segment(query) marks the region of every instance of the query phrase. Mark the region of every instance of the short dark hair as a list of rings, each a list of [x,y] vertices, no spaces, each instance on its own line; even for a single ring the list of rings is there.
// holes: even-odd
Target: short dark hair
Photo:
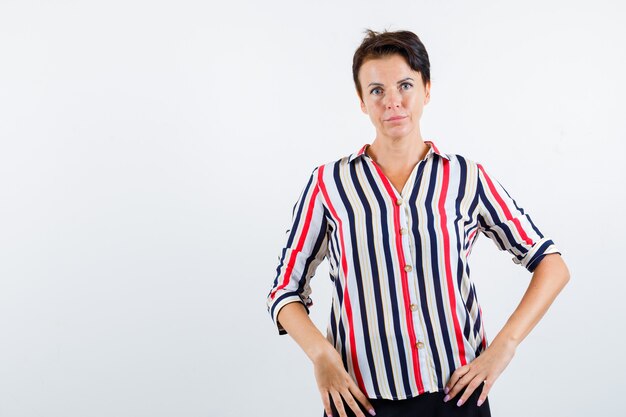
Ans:
[[[430,66],[428,54],[423,44],[417,35],[410,31],[403,30],[390,32],[386,30],[383,32],[376,32],[370,29],[365,29],[366,36],[355,52],[353,59],[353,64],[352,68],[355,85],[360,98],[362,99],[362,93],[358,75],[360,68],[367,60],[385,57],[394,54],[399,54],[404,57],[410,67],[421,74],[423,84],[425,86],[430,83]]]

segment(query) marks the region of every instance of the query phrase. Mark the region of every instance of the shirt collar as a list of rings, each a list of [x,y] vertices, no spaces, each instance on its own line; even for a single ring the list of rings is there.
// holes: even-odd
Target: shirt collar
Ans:
[[[445,159],[450,160],[448,156],[440,151],[436,145],[431,141],[423,141],[429,147],[429,151],[426,155],[427,158],[430,154],[436,154]],[[366,156],[365,151],[369,144],[364,144],[360,149],[349,156],[348,162],[350,163],[355,159],[364,155]]]

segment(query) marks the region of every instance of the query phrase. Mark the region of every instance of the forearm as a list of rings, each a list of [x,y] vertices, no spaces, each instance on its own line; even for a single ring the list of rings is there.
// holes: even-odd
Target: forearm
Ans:
[[[493,340],[491,344],[511,344],[516,348],[537,324],[544,315],[557,296],[570,279],[569,271],[562,258],[559,254],[551,254],[545,256],[535,269],[529,286],[515,311],[501,330]]]
[[[287,332],[303,350],[313,363],[321,354],[328,349],[334,349],[328,340],[322,334],[309,317],[303,305],[298,302],[292,302],[282,307],[279,312],[277,318],[280,323]]]

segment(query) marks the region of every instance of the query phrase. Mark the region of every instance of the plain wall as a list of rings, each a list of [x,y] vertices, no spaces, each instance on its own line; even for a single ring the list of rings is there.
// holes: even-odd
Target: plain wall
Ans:
[[[322,416],[322,405],[310,362],[290,336],[279,336],[264,306],[293,206],[313,167],[352,153],[376,137],[368,117],[360,112],[351,74],[352,56],[366,28],[415,31],[430,54],[432,79],[431,101],[425,108],[420,130],[445,152],[461,154],[484,164],[561,250],[572,279],[540,323],[523,342],[488,396],[494,417],[619,415],[622,384],[626,278],[620,261],[625,249],[624,182],[626,63],[622,2],[371,1],[270,2],[130,1],[0,2],[0,416]],[[532,276],[483,235],[469,261],[484,315],[487,334],[491,341],[518,304]],[[312,319],[324,331],[329,312],[331,287],[325,262],[312,280]]]

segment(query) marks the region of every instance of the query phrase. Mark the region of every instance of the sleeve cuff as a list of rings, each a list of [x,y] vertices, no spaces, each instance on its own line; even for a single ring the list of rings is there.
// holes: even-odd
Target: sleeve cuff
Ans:
[[[278,320],[278,314],[281,308],[290,303],[295,302],[300,302],[305,308],[307,314],[311,314],[310,313],[309,307],[304,303],[299,295],[295,294],[284,294],[274,301],[268,308],[272,319],[277,330],[279,335],[284,335],[288,333],[282,326]]]
[[[561,253],[552,240],[545,237],[536,242],[528,252],[525,257],[520,260],[516,257],[513,258],[513,262],[521,265],[526,268],[529,272],[533,272],[536,267],[546,255],[554,253],[561,255]]]

